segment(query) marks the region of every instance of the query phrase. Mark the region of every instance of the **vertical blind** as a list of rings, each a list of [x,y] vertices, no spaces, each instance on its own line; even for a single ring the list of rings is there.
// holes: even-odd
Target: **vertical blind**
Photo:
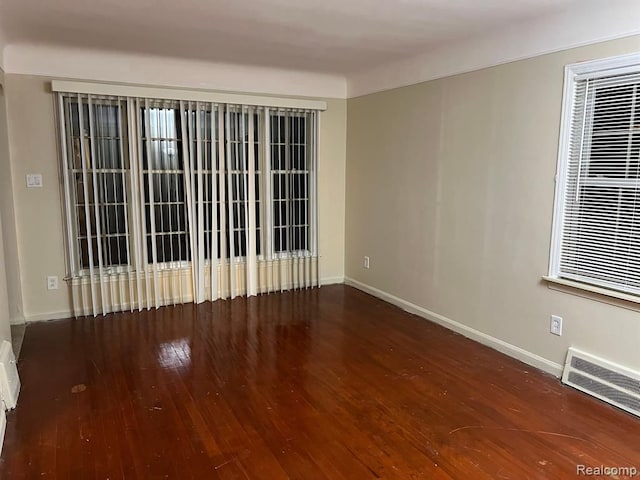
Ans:
[[[59,93],[58,103],[70,278],[75,315],[103,314],[115,311],[141,309],[191,301],[196,302],[289,289],[318,286],[317,223],[317,148],[318,110],[214,103],[210,102]]]
[[[640,294],[640,73],[629,73],[620,75],[584,77],[576,80],[571,115],[569,143],[564,190],[564,207],[560,240],[559,262],[556,273],[559,277],[633,294]]]

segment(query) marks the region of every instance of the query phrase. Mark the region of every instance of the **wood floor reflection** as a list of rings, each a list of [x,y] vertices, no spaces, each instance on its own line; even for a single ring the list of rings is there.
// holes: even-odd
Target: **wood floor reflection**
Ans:
[[[187,478],[202,479],[287,479],[433,478],[474,479],[575,478],[577,465],[640,466],[640,420],[563,386],[552,377],[347,286],[332,286],[313,290],[165,308],[156,311],[32,324],[26,330],[19,367],[23,387],[17,410],[10,412],[0,467],[0,478],[113,479]]]

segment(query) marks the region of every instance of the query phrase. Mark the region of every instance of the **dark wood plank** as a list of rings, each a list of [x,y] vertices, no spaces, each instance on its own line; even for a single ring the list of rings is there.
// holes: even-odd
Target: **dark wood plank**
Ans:
[[[0,463],[0,478],[112,479],[117,478],[237,479],[482,478],[575,478],[577,464],[640,467],[640,420],[560,384],[559,380],[347,286],[333,286],[320,289],[165,308],[154,311],[39,323],[27,326],[19,367],[23,387],[18,408],[8,414],[7,433]]]

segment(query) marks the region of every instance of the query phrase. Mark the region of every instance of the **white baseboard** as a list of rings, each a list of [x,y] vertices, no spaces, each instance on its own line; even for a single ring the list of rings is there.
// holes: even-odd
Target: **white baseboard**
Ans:
[[[11,325],[23,325],[27,322],[25,322],[25,317],[23,316],[17,316],[9,319],[10,326]]]
[[[521,361],[527,364],[551,374],[559,378],[562,374],[563,366],[531,352],[453,320],[383,291],[348,277],[345,277],[345,284],[349,285],[395,305],[410,313],[415,314],[465,336],[471,339]]]
[[[71,318],[73,317],[73,313],[70,311],[64,311],[60,312],[56,312],[46,313],[31,315],[25,315],[25,323],[35,322],[42,321],[55,320]]]
[[[62,311],[58,312],[44,313],[32,315],[27,315],[20,319],[11,319],[11,324],[19,325],[26,323],[44,321],[63,319],[71,318],[75,315],[70,311]],[[335,277],[325,277],[320,280],[321,285],[343,284],[346,279],[342,276],[337,276]],[[124,306],[126,310],[129,308],[128,304]],[[87,315],[91,314],[88,311]]]

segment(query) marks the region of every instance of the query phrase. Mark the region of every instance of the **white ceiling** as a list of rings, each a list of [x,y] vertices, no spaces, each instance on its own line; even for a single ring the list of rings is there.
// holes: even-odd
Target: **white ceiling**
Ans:
[[[0,0],[0,31],[5,45],[36,44],[68,46],[246,65],[265,66],[345,75],[430,51],[445,43],[486,33],[509,24],[556,14],[582,0],[243,0]]]

